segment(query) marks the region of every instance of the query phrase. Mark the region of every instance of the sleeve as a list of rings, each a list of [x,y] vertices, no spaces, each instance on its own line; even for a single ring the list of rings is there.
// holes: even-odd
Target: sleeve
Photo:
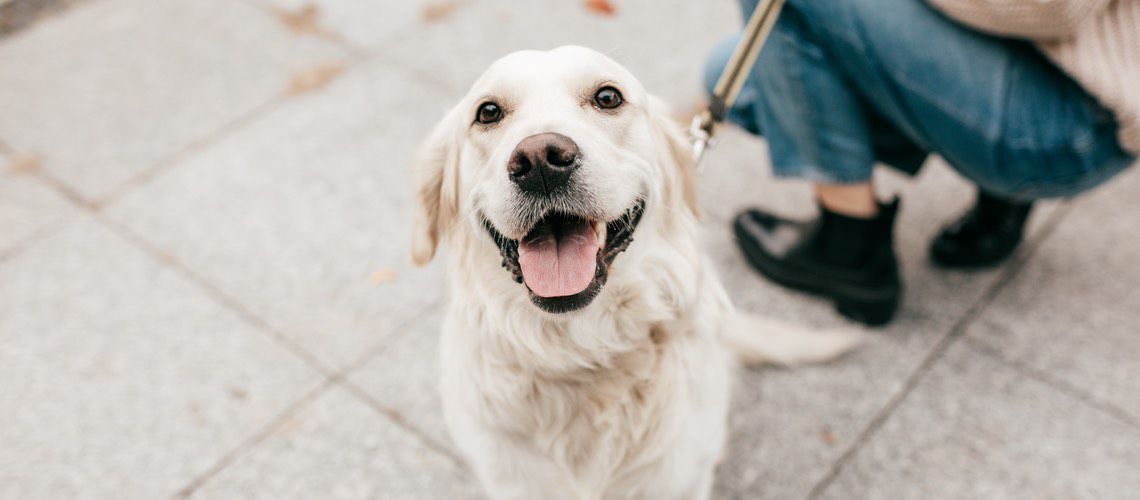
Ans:
[[[1083,21],[1106,10],[1112,0],[927,0],[933,7],[947,16],[975,29],[997,35],[1040,41],[1061,39],[1070,37]]]

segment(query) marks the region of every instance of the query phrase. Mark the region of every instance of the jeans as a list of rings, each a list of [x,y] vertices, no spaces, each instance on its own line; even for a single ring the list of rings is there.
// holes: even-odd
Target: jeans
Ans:
[[[914,174],[930,152],[939,154],[961,174],[989,193],[1020,200],[1073,195],[1104,182],[1136,160],[1119,147],[1116,124],[1110,112],[1027,42],[984,35],[954,22],[919,0],[788,0],[727,119],[768,140],[774,175],[837,184],[870,182],[876,160]],[[717,46],[707,64],[705,81],[710,94],[740,35],[734,35]],[[739,0],[747,18],[758,1]]]

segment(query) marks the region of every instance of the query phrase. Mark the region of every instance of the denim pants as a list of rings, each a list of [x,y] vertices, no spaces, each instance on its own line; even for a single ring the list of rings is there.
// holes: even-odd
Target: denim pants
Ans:
[[[938,154],[984,191],[1015,200],[1074,195],[1101,183],[1131,165],[1136,159],[1119,147],[1116,121],[1095,99],[1026,42],[986,35],[957,24],[919,0],[788,0],[727,119],[767,139],[775,175],[838,184],[869,182],[876,160],[914,174],[930,152]],[[710,94],[740,35],[723,40],[708,60],[705,81]],[[755,7],[757,0],[740,0],[746,18]]]

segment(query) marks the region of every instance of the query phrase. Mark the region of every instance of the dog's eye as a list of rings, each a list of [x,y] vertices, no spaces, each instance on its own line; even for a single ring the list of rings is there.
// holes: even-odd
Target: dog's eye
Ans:
[[[487,102],[479,106],[476,118],[477,122],[484,124],[490,124],[498,122],[503,116],[502,108],[494,102]]]
[[[602,109],[613,109],[619,107],[623,102],[623,98],[621,94],[616,88],[606,86],[598,90],[594,97],[594,101],[597,106]]]

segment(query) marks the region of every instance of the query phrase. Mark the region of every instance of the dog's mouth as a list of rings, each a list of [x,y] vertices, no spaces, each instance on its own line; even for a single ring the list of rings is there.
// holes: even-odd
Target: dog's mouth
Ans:
[[[640,199],[619,217],[610,221],[593,220],[579,215],[557,212],[548,213],[533,226],[521,240],[508,239],[496,230],[488,220],[484,219],[484,226],[499,248],[503,259],[501,264],[520,283],[525,284],[532,302],[542,310],[552,313],[565,313],[585,307],[595,298],[606,282],[609,269],[615,258],[628,247],[645,208],[644,200]]]

